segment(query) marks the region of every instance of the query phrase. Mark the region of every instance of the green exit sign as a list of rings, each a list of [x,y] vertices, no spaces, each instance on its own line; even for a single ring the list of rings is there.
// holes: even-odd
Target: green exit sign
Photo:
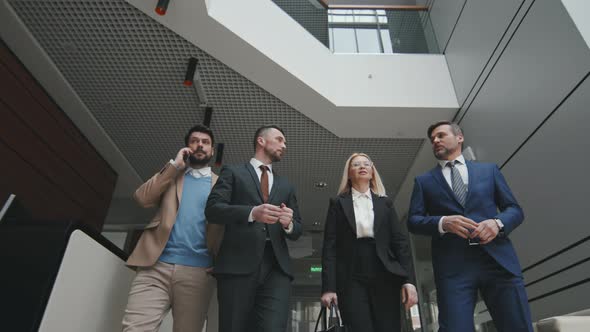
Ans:
[[[310,268],[310,272],[312,272],[317,273],[322,272],[322,267],[320,266],[311,266]]]

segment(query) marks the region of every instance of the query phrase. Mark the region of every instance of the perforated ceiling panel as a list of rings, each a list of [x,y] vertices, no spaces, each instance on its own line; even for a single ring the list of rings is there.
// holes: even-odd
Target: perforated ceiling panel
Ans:
[[[202,121],[204,110],[198,107],[199,101],[193,88],[182,86],[188,58],[195,57],[199,59],[198,68],[209,104],[214,108],[212,126],[217,142],[225,142],[224,163],[237,163],[247,161],[253,155],[252,138],[256,128],[263,124],[273,123],[285,128],[289,153],[276,167],[277,172],[288,177],[296,187],[304,221],[310,228],[313,221],[324,221],[329,196],[334,196],[341,177],[344,161],[354,151],[364,151],[373,157],[391,197],[395,195],[423,141],[418,139],[341,139],[169,30],[121,0],[104,1],[10,1],[11,5],[81,98],[107,133],[141,176],[146,179],[159,170],[182,146],[183,136],[188,128]],[[313,184],[320,181],[329,183],[327,189],[316,189]]]

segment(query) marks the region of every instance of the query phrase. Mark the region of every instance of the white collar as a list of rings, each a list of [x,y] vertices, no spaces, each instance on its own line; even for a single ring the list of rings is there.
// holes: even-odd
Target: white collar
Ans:
[[[250,163],[253,166],[255,170],[259,170],[259,167],[262,165],[264,165],[268,167],[271,174],[272,172],[272,164],[265,165],[264,163],[255,158],[251,158]]]
[[[371,189],[368,189],[365,193],[357,191],[354,187],[351,187],[351,191],[353,199],[353,200],[358,198],[362,196],[364,196],[372,200]]]
[[[439,165],[444,169],[446,167],[447,163],[453,161],[451,160],[438,160]],[[461,154],[460,156],[453,160],[459,161],[459,163],[464,165],[466,164],[464,156]]]
[[[194,176],[197,177],[210,177],[211,175],[211,167],[207,166],[206,167],[198,168],[199,169],[194,169],[190,167],[187,167],[185,174],[189,173]]]

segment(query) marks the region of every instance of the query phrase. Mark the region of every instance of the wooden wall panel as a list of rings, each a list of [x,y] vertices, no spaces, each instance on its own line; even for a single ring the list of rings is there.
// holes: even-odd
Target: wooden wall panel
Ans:
[[[36,137],[34,132],[16,116],[11,111],[3,102],[0,102],[0,130],[2,133],[2,141],[8,146],[21,158],[28,161],[39,173],[46,175],[48,180],[61,188],[70,199],[82,206],[88,207],[98,204],[102,204],[103,198],[88,185],[84,180],[67,162],[67,160],[63,160],[57,155],[52,147],[48,147],[46,142]],[[0,78],[3,72],[0,69]]]
[[[0,178],[0,185],[4,188],[10,188],[10,192],[16,195],[22,204],[30,211],[33,218],[44,220],[77,219],[83,219],[84,215],[84,209],[76,203],[72,201],[42,174],[37,171],[29,162],[23,159],[9,147],[4,142],[0,142],[0,153],[3,157],[3,161],[0,165],[0,173],[9,175]]]
[[[99,154],[85,137],[11,52],[4,43],[0,40],[0,153],[3,157],[1,162],[0,195],[15,193],[25,207],[38,219],[74,219],[81,220],[98,230],[102,228],[118,175]]]
[[[7,47],[0,41],[0,62],[10,69],[11,73],[16,80],[20,83],[20,87],[26,89],[34,100],[39,103],[56,124],[55,127],[60,129],[62,134],[66,136],[68,141],[74,143],[68,147],[72,148],[71,153],[79,157],[71,161],[76,163],[82,168],[89,169],[91,173],[101,175],[98,177],[87,180],[96,188],[102,188],[104,194],[108,194],[113,184],[116,183],[117,175],[110,167],[108,163],[97,153],[88,141],[71,121],[47,94],[26,69],[21,65]]]

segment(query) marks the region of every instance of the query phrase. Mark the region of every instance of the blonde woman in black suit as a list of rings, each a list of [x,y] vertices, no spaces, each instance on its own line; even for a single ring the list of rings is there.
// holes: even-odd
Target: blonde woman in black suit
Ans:
[[[322,262],[322,304],[328,306],[332,303],[338,304],[344,323],[354,332],[391,332],[400,330],[400,307],[402,302],[407,310],[417,302],[417,293],[414,284],[412,261],[407,237],[402,231],[391,200],[386,196],[385,189],[375,166],[368,155],[361,153],[353,153],[346,162],[340,187],[336,198],[331,199],[325,226]]]

